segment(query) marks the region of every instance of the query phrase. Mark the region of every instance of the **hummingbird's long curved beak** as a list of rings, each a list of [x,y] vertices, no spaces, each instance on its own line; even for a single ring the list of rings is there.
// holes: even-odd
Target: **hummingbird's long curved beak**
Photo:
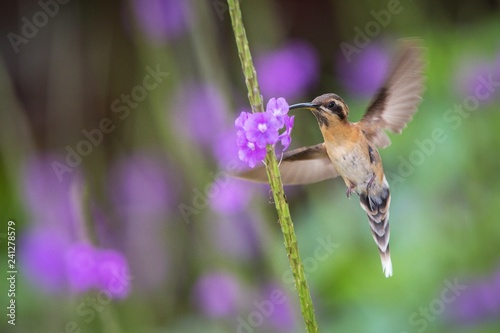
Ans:
[[[289,106],[290,111],[292,109],[304,108],[307,109],[317,109],[317,108],[319,105],[311,103],[300,103]]]

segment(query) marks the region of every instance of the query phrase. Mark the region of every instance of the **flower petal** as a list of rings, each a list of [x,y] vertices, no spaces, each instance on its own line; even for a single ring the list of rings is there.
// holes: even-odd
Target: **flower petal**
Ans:
[[[235,121],[235,126],[239,129],[243,129],[245,123],[249,116],[249,113],[242,111],[239,116]]]

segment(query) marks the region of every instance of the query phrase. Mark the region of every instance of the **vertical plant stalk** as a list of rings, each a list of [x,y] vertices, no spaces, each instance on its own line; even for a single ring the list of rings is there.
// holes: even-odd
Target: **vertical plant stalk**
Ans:
[[[281,179],[280,173],[273,146],[267,145],[267,152],[265,160],[266,164],[266,169],[280,224],[284,239],[286,249],[299,298],[301,310],[308,333],[318,332],[313,305],[306,279],[303,265],[300,258],[298,246],[290,213],[288,204]],[[257,75],[253,64],[248,42],[242,20],[241,12],[238,0],[228,0],[229,10],[239,55],[248,91],[248,97],[252,108],[252,112],[264,112],[263,103],[257,79]]]

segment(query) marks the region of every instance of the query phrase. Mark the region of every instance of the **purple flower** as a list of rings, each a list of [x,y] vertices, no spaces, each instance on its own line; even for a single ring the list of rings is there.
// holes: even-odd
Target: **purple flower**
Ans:
[[[260,148],[265,148],[268,144],[272,145],[275,144],[278,139],[279,135],[278,131],[280,127],[279,126],[279,120],[275,117],[269,113],[265,112],[259,112],[257,113],[251,114],[245,122],[243,127],[247,140],[251,142],[256,144]]]
[[[373,94],[377,91],[383,83],[388,71],[390,58],[385,49],[380,44],[372,43],[358,54],[353,57],[352,61],[348,61],[345,57],[343,53],[339,53],[336,63],[337,72],[341,83],[346,90],[351,94],[362,97],[371,98]]]
[[[33,216],[33,226],[20,241],[20,254],[23,258],[22,263],[29,279],[36,285],[49,292],[56,292],[68,289],[77,293],[82,293],[92,289],[104,287],[106,280],[105,270],[101,274],[103,263],[109,262],[101,259],[101,251],[85,241],[83,229],[83,201],[81,197],[83,180],[82,176],[76,173],[65,175],[60,182],[53,168],[55,162],[62,163],[61,159],[56,156],[45,155],[36,157],[29,161],[25,169],[26,195],[29,209]],[[97,210],[93,209],[90,215],[93,219]],[[112,295],[112,297],[125,296],[123,295]],[[98,216],[99,220],[103,218],[102,214]]]
[[[261,55],[256,58],[256,69],[259,74],[259,80],[262,92],[264,96],[293,96],[302,94],[317,81],[319,64],[318,63],[318,57],[314,49],[307,43],[299,41],[289,42],[280,49]]]
[[[212,186],[217,188],[217,194],[211,199],[210,203],[213,210],[220,213],[237,213],[246,210],[252,195],[252,191],[249,190],[248,185],[244,182],[235,178],[231,178],[226,174],[215,180]]]
[[[244,111],[242,111],[235,121],[235,126],[239,129],[243,129],[245,123],[249,117],[250,114]]]
[[[188,139],[204,147],[211,147],[217,143],[215,134],[230,126],[230,122],[227,116],[229,113],[226,103],[222,94],[214,85],[209,85],[198,83],[189,83],[182,86],[178,92],[173,104],[171,107],[174,112],[175,127],[180,137]],[[169,112],[168,117],[168,121],[172,120]]]
[[[151,40],[158,43],[180,36],[189,28],[188,23],[189,9],[186,2],[174,0],[134,0],[132,3],[132,8],[139,26],[145,35]]]
[[[132,214],[135,216],[139,215],[143,217],[148,216],[162,216],[168,209],[173,200],[166,173],[168,169],[164,163],[150,154],[144,153],[137,153],[120,161],[114,165],[110,172],[110,195],[115,205],[116,209],[126,215]]]
[[[69,283],[73,290],[79,292],[85,292],[92,289],[97,289],[108,294],[109,298],[122,299],[126,297],[130,290],[130,277],[127,260],[121,253],[115,250],[104,250],[96,248],[89,244],[84,243],[80,243],[72,246],[67,252],[65,257],[66,261],[66,267]]]
[[[70,286],[75,292],[85,292],[91,289],[97,285],[97,274],[96,251],[91,245],[83,243],[73,245],[69,248],[65,256],[66,264],[66,271]]]
[[[57,292],[67,290],[68,284],[66,262],[64,256],[68,249],[75,240],[78,228],[83,219],[81,212],[81,197],[77,188],[83,182],[77,171],[63,175],[60,181],[53,167],[59,163],[64,164],[64,159],[56,155],[40,154],[28,159],[24,168],[24,196],[27,203],[28,212],[31,216],[31,228],[27,229],[26,236],[20,240],[20,253],[23,258],[22,262],[31,282],[45,291],[50,292]]]
[[[455,78],[455,85],[459,94],[477,97],[481,103],[493,102],[500,94],[487,84],[484,83],[491,80],[497,82],[500,77],[500,61],[495,61],[491,62],[483,59],[468,59],[461,64]]]
[[[212,151],[214,156],[217,160],[220,168],[224,171],[228,171],[233,173],[238,170],[245,170],[246,164],[238,158],[238,145],[234,145],[234,138],[238,131],[233,128],[228,128],[216,134],[216,142],[212,147]]]
[[[239,149],[238,153],[240,160],[245,161],[252,168],[260,161],[264,159],[266,152],[265,146],[270,145],[274,145],[280,139],[284,149],[288,148],[291,141],[291,134],[294,118],[288,116],[289,106],[284,98],[272,98],[267,105],[266,112],[250,113],[242,112],[235,121],[235,125],[238,130],[237,135],[237,144]],[[279,131],[283,126],[287,126],[285,132],[280,135]]]
[[[238,131],[237,136],[237,142],[239,150],[238,151],[238,155],[239,159],[245,162],[252,168],[259,162],[264,160],[266,153],[266,148],[262,148],[257,146],[254,142],[249,141],[246,137],[245,133],[242,131]]]
[[[461,292],[447,310],[449,319],[456,324],[476,324],[486,320],[497,318],[500,314],[500,270],[497,270],[492,276],[473,281],[466,284],[467,288]]]
[[[296,323],[294,319],[297,309],[293,307],[288,294],[278,283],[271,283],[264,288],[263,297],[268,304],[272,304],[272,311],[269,317],[270,325],[276,330],[283,332],[291,332],[296,330]]]
[[[218,318],[232,315],[238,312],[241,295],[240,283],[231,274],[220,272],[215,272],[203,276],[198,280],[194,288],[194,300],[201,311],[206,315],[213,318]]]
[[[115,250],[100,250],[96,255],[96,259],[97,287],[101,290],[106,291],[113,299],[123,299],[129,294],[131,285],[129,269],[127,261],[123,254]]]
[[[294,123],[294,116],[289,117],[291,116],[286,115],[284,118],[284,122],[286,129],[280,136],[281,143],[283,146],[283,150],[286,150],[289,146],[291,142],[291,134]]]
[[[282,127],[284,123],[284,119],[287,114],[289,110],[289,106],[285,99],[281,97],[277,99],[275,98],[271,98],[268,103],[266,107],[266,112],[269,113],[277,119],[279,124],[277,125],[281,128]]]
[[[61,156],[46,154],[41,154],[29,158],[25,164],[23,177],[24,179],[23,193],[34,224],[55,227],[67,232],[67,236],[70,237],[75,225],[79,223],[81,218],[77,213],[77,201],[71,190],[72,187],[82,183],[82,180],[78,172],[74,170],[70,173],[65,173],[60,182],[54,167],[58,163],[65,164],[64,160]]]
[[[283,150],[287,149],[291,142],[291,132],[293,127],[294,121],[294,116],[291,117],[286,114],[289,112],[289,106],[284,98],[280,97],[279,99],[271,98],[268,103],[266,108],[266,112],[272,114],[278,120],[280,129],[285,125],[286,129],[280,136],[279,134],[279,140],[281,140],[281,144],[284,146]]]
[[[69,241],[66,235],[56,228],[43,227],[38,227],[27,232],[20,242],[20,261],[26,276],[30,282],[45,291],[50,293],[54,293],[66,290],[68,286],[66,275],[66,262],[64,259],[64,254],[67,250]]]

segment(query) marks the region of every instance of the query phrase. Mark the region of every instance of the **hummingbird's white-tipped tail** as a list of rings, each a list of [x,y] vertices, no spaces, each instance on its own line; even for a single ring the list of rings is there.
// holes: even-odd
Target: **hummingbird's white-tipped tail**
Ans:
[[[381,259],[383,271],[385,275],[386,278],[391,277],[393,273],[392,263],[389,251],[385,252],[387,253],[381,253]]]

